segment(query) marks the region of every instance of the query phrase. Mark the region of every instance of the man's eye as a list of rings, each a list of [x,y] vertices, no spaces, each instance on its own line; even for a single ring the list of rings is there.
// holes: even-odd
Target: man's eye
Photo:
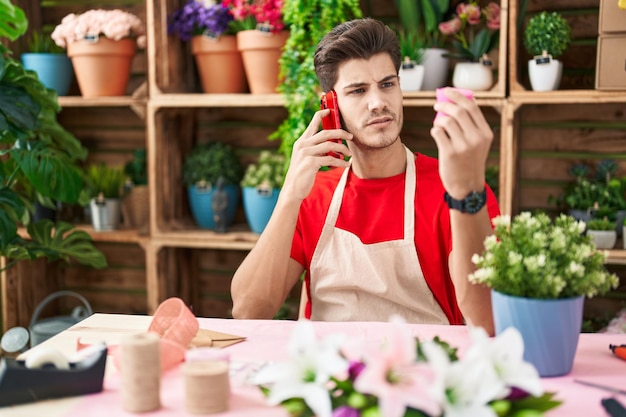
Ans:
[[[389,81],[382,83],[382,87],[385,88],[389,88],[395,86],[396,83],[393,81]]]
[[[354,90],[349,91],[348,95],[349,94],[362,94],[365,90],[363,88],[359,88]]]

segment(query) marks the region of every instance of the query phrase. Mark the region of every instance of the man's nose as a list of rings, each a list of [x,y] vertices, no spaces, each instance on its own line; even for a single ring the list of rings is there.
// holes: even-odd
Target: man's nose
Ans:
[[[382,92],[377,89],[371,89],[368,95],[368,111],[378,111],[382,110],[386,107],[386,103],[382,94]]]

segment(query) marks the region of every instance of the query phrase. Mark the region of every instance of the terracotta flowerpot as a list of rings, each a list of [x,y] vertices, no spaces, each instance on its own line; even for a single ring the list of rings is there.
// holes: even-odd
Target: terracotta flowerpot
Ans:
[[[196,64],[204,92],[217,94],[224,93],[242,93],[246,92],[246,79],[241,54],[237,47],[237,40],[236,36],[222,36],[217,39],[215,39],[202,35],[192,37],[191,46],[191,50],[195,58]]]
[[[279,84],[279,58],[281,57],[283,48],[289,36],[289,31],[282,31],[276,34],[268,33],[257,30],[245,30],[237,33],[237,41],[238,47],[241,52],[246,76],[252,94],[272,94],[277,92],[277,88]]]
[[[67,54],[71,58],[78,84],[83,97],[114,96],[125,95],[130,73],[131,65],[136,49],[136,43],[134,39],[124,39],[116,41],[101,36],[95,41],[83,40],[67,44]]]

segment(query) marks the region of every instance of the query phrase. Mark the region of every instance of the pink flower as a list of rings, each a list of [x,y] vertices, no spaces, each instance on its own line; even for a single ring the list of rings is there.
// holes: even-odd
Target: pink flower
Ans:
[[[486,24],[488,28],[492,30],[496,30],[500,28],[500,6],[496,3],[490,2],[483,11],[484,15],[486,19]]]
[[[382,348],[374,348],[365,350],[363,360],[366,365],[354,383],[355,389],[360,392],[377,396],[380,415],[387,417],[400,417],[404,415],[407,406],[420,410],[429,415],[439,415],[441,410],[440,406],[433,398],[429,390],[435,379],[434,371],[428,364],[416,362],[415,338],[397,321],[394,325],[394,329],[386,343]]]
[[[471,4],[467,6],[466,11],[466,16],[467,22],[471,25],[476,25],[480,23],[481,19],[481,12],[480,8],[476,5],[475,4]]]
[[[453,35],[459,32],[462,24],[461,19],[456,15],[454,18],[448,21],[439,24],[439,28],[440,32],[446,35]]]

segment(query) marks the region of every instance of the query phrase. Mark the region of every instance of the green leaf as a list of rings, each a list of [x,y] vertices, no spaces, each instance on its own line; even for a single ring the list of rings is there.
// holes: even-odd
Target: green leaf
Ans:
[[[24,89],[2,83],[0,83],[0,111],[8,121],[12,125],[21,130],[35,130],[37,119],[40,109],[39,105]]]
[[[476,61],[484,54],[488,52],[491,38],[489,29],[485,28],[480,30],[469,47],[469,50]]]
[[[0,0],[0,38],[7,38],[12,41],[14,41],[26,32],[28,25],[28,21],[23,10],[17,6],[13,5],[9,0]]]

